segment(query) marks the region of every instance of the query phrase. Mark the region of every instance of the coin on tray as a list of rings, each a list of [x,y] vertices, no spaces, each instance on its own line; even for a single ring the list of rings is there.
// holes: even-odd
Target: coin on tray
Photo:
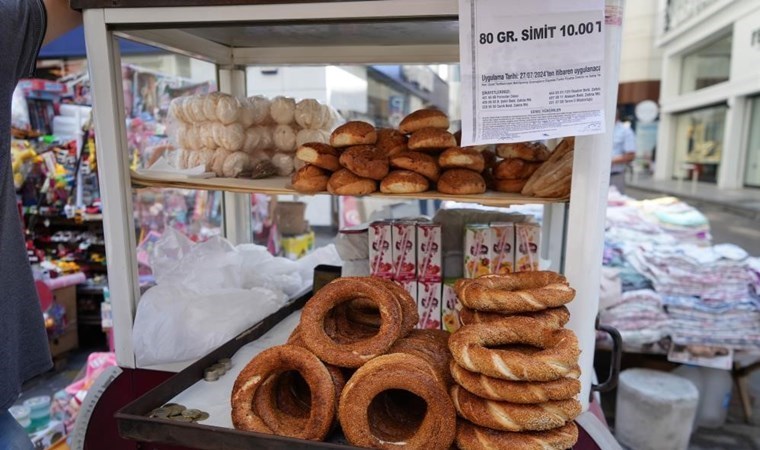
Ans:
[[[169,415],[169,410],[166,408],[160,407],[153,410],[148,415],[152,418],[167,418]]]
[[[169,413],[169,417],[179,416],[186,408],[184,406],[180,405],[173,405],[169,407],[168,406]]]
[[[170,420],[181,422],[190,423],[194,421],[192,418],[183,416],[181,415],[177,415],[179,416],[170,417]]]
[[[196,419],[200,416],[201,412],[200,410],[196,409],[186,409],[188,410],[182,411],[181,415],[192,419]]]
[[[204,421],[208,419],[209,418],[209,414],[207,412],[201,411],[200,415],[195,419],[196,421],[197,422]]]

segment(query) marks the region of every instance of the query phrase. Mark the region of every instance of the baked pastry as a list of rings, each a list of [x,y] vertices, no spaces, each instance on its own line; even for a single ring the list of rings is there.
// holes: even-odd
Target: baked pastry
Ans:
[[[357,176],[348,169],[341,169],[332,174],[328,182],[327,188],[328,192],[334,195],[340,195],[361,196],[370,194],[377,190],[377,182],[374,180]]]
[[[188,117],[192,123],[198,124],[206,121],[206,118],[204,110],[204,104],[205,100],[203,96],[197,95],[193,95],[190,99],[186,101],[185,108],[185,113]]]
[[[440,382],[446,386],[453,384],[454,380],[450,371],[450,365],[452,361],[451,353],[448,350],[448,339],[450,335],[447,331],[435,329],[414,329],[406,336],[396,341],[392,347],[388,350],[388,354],[395,353],[404,353],[413,355],[419,357],[427,362],[435,371]]]
[[[338,412],[339,420],[348,441],[355,446],[385,449],[449,449],[455,437],[456,413],[443,384],[437,382],[434,370],[421,358],[409,354],[395,353],[375,358],[357,370],[345,387],[341,395]],[[415,396],[423,401],[403,401],[404,397]]]
[[[491,185],[493,189],[500,192],[511,193],[520,193],[528,181],[528,178],[518,179],[498,179],[494,178]]]
[[[334,147],[346,147],[358,145],[372,145],[376,143],[377,135],[374,126],[368,123],[360,121],[350,121],[340,126],[333,131],[330,137],[330,144]]]
[[[269,99],[263,96],[253,96],[248,98],[248,102],[251,107],[253,121],[253,125],[267,125],[271,120],[270,112],[271,102]]]
[[[379,152],[376,147],[369,145],[356,145],[346,148],[339,158],[340,164],[358,176],[375,180],[382,180],[388,174],[389,168],[389,159]]]
[[[308,163],[332,172],[340,169],[341,167],[339,160],[339,152],[329,145],[315,142],[311,142],[303,145],[298,148],[296,154],[297,158]]]
[[[218,121],[226,125],[232,124],[238,120],[241,110],[241,105],[239,100],[235,97],[223,93],[218,99],[216,106],[216,117]]]
[[[225,159],[234,152],[226,150],[225,149],[219,148],[214,151],[214,155],[212,159],[211,166],[211,171],[218,177],[224,176],[223,168]]]
[[[574,137],[569,137],[563,139],[551,153],[549,157],[544,164],[536,170],[527,183],[522,192],[523,195],[534,195],[535,191],[535,186],[541,178],[555,170],[561,160],[567,161],[567,155],[573,153],[574,149]],[[569,164],[572,165],[572,158],[570,158]]]
[[[322,288],[307,302],[302,311],[300,326],[303,337],[307,347],[325,362],[342,367],[359,367],[368,361],[386,352],[401,335],[401,331],[403,313],[400,304],[392,293],[383,286],[368,279],[356,278],[350,281],[332,282]],[[329,312],[341,304],[358,298],[366,299],[376,304],[381,317],[380,328],[373,338],[347,344],[338,344],[325,333],[324,323]]]
[[[293,98],[281,96],[273,98],[270,105],[270,114],[272,119],[276,124],[283,125],[289,125],[294,122],[295,108],[296,104]]]
[[[570,313],[566,306],[561,306],[532,312],[511,313],[503,314],[504,313],[479,311],[464,307],[460,311],[460,318],[463,325],[482,323],[490,323],[497,322],[504,318],[510,317],[514,315],[532,318],[538,320],[551,327],[556,328],[561,328],[570,320]]]
[[[307,165],[296,171],[292,176],[291,183],[294,189],[301,193],[311,194],[325,191],[327,189],[327,185],[329,178],[329,173],[326,171],[316,166],[307,164]]]
[[[438,191],[447,194],[459,195],[478,194],[485,192],[486,188],[485,181],[479,173],[465,169],[451,169],[444,172],[440,177],[437,184]]]
[[[457,147],[451,147],[440,154],[439,159],[440,167],[444,169],[455,168],[469,169],[479,173],[485,169],[485,158],[479,151],[467,148]]]
[[[561,306],[572,301],[575,295],[575,290],[569,286],[565,277],[558,273],[547,271],[532,271],[501,275],[487,275],[474,279],[459,279],[455,285],[456,294],[463,306],[481,311],[493,311],[503,313],[517,313],[542,310]]]
[[[544,144],[537,142],[525,142],[521,143],[498,144],[496,147],[496,152],[499,157],[507,159],[515,158],[527,161],[545,161],[549,158],[550,153]]]
[[[237,151],[241,149],[245,141],[245,131],[239,123],[232,123],[226,126],[216,123],[213,128],[214,140],[218,146],[231,151]]]
[[[543,164],[539,162],[532,162],[515,158],[501,160],[495,166],[493,170],[493,175],[495,179],[509,180],[520,179],[527,179]]]
[[[297,148],[307,143],[311,142],[315,142],[327,144],[329,143],[329,132],[322,130],[304,129],[300,129],[296,134],[296,142]]]
[[[533,195],[543,197],[563,197],[569,195],[571,183],[572,171],[572,166],[575,152],[571,151],[555,162],[548,161],[544,164],[550,165],[551,169],[547,171],[535,179],[531,178],[524,189]]]
[[[403,134],[396,130],[391,128],[381,128],[376,130],[377,136],[376,146],[379,152],[388,157],[391,157],[397,154],[408,150],[407,143],[407,137]]]
[[[536,404],[521,404],[490,400],[484,399],[472,394],[458,385],[454,385],[450,390],[452,400],[459,415],[474,424],[497,430],[517,432],[522,431],[542,431],[560,427],[581,414],[581,406],[579,400],[573,399],[559,400]]]
[[[235,428],[250,431],[287,436],[301,439],[320,440],[325,438],[332,427],[337,406],[335,384],[330,373],[323,363],[313,354],[304,348],[293,345],[282,345],[265,350],[251,360],[240,373],[235,382],[231,393],[232,421]],[[254,399],[259,405],[262,399],[257,399],[257,394],[268,385],[276,385],[278,376],[289,371],[296,371],[309,386],[311,405],[308,409],[308,415],[301,421],[276,420],[276,416],[271,415],[266,423],[254,406]],[[277,408],[277,401],[271,397],[271,390],[268,397],[263,399],[273,408]]]
[[[576,336],[571,330],[553,328],[536,319],[513,316],[494,323],[465,325],[450,336],[449,347],[457,364],[470,371],[501,379],[516,381],[550,381],[565,377],[577,378],[580,374],[577,359],[580,353]],[[541,350],[526,350],[522,345],[536,347]]]
[[[206,122],[201,124],[193,126],[197,131],[197,138],[200,144],[200,147],[213,149],[218,147],[214,135],[214,127],[217,126],[223,128],[223,125],[219,123]]]
[[[498,431],[476,425],[464,420],[459,420],[457,426],[456,444],[460,450],[468,450],[498,449],[521,450],[565,450],[573,447],[578,439],[578,429],[574,422],[570,421],[561,427],[543,431],[521,432]]]
[[[188,122],[188,119],[185,117],[183,104],[185,96],[173,98],[170,102],[168,116],[174,119],[179,122]]]
[[[469,371],[452,361],[450,365],[450,373],[456,383],[469,392],[481,398],[520,404],[534,404],[550,401],[572,399],[579,394],[581,387],[580,380],[565,377],[554,380],[542,382],[514,381],[500,379]]]
[[[245,130],[254,125],[255,117],[255,113],[254,108],[248,98],[240,99],[240,112],[238,120]]]
[[[291,154],[283,153],[275,153],[271,159],[271,163],[276,167],[278,176],[288,176],[292,174],[294,170],[294,158]]]
[[[188,124],[185,129],[180,131],[184,131],[184,147],[193,150],[198,150],[203,148],[201,140],[200,131],[199,125],[195,124]]]
[[[213,122],[218,121],[216,111],[219,100],[224,94],[217,92],[213,92],[208,94],[203,97],[203,110],[204,116],[206,121]]]
[[[296,151],[296,135],[292,127],[288,125],[278,125],[274,127],[272,135],[275,148],[278,152],[290,153]]]
[[[251,169],[251,161],[250,157],[247,153],[240,151],[230,153],[224,160],[223,167],[223,173],[224,177],[233,178],[250,175]]]
[[[429,183],[425,177],[415,172],[406,170],[396,170],[389,173],[380,183],[380,191],[384,193],[394,194],[417,193],[428,191]]]
[[[436,151],[456,146],[456,141],[452,134],[444,129],[434,128],[423,128],[413,133],[410,137],[408,143],[408,149],[413,150]]]
[[[394,156],[391,156],[389,160],[391,167],[414,171],[424,176],[434,182],[438,180],[440,171],[436,158],[430,155],[418,152],[402,152]]]
[[[213,168],[213,160],[215,153],[214,149],[205,149],[197,150],[193,151],[188,158],[188,167],[192,168],[200,166],[203,166],[206,172],[211,172]]]
[[[435,128],[445,130],[449,129],[449,120],[444,112],[434,109],[421,109],[406,116],[399,124],[399,132],[406,134],[410,134],[425,128]],[[458,144],[448,145],[453,146]]]

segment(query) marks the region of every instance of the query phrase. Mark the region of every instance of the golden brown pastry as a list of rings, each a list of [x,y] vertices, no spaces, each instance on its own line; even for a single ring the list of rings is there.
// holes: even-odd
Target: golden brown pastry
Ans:
[[[295,190],[301,193],[311,194],[321,192],[327,190],[327,186],[330,175],[328,172],[314,165],[306,165],[297,171],[292,175],[291,182],[292,185]]]
[[[334,147],[345,147],[357,145],[372,145],[376,143],[377,135],[375,127],[368,123],[360,121],[350,121],[340,126],[333,131],[330,137],[330,144]]]
[[[378,151],[376,147],[371,145],[355,145],[347,148],[340,156],[339,161],[342,166],[359,176],[376,180],[381,180],[389,173],[389,163],[388,158]]]
[[[332,147],[326,144],[315,142],[310,142],[299,147],[296,152],[296,157],[301,160],[308,163],[332,172],[339,170],[341,166],[339,162],[339,152]]]
[[[408,150],[407,143],[408,139],[405,135],[394,129],[388,128],[382,128],[377,130],[377,141],[376,146],[381,153],[388,157],[391,157],[397,154]]]
[[[444,129],[436,128],[423,128],[413,133],[410,137],[408,143],[409,150],[437,151],[456,146],[456,141],[453,135]]]
[[[455,168],[460,168],[472,170],[479,173],[485,169],[485,159],[481,152],[473,149],[460,147],[451,147],[439,155],[439,163],[442,169]]]
[[[498,156],[507,159],[515,158],[527,161],[546,161],[548,158],[550,153],[544,144],[536,142],[524,142],[521,143],[498,144],[496,147],[496,152]]]
[[[522,179],[527,179],[543,164],[540,162],[533,162],[515,158],[505,159],[497,163],[493,170],[493,175],[495,179],[507,180]]]
[[[331,175],[327,185],[328,192],[334,195],[338,195],[361,196],[370,194],[377,190],[377,184],[375,180],[370,179],[357,176],[348,169],[341,169]]]
[[[402,152],[390,158],[390,165],[395,168],[410,170],[419,173],[434,182],[438,180],[440,170],[436,158],[430,155],[418,152]]]
[[[384,193],[394,194],[417,193],[427,191],[429,187],[429,182],[425,177],[415,172],[406,170],[396,170],[389,173],[380,183],[380,191]]]
[[[435,128],[445,130],[447,130],[449,126],[449,120],[445,113],[434,109],[421,109],[406,116],[399,125],[399,132],[406,134],[410,134],[415,132],[424,128]]]
[[[479,173],[465,169],[451,169],[444,172],[440,177],[437,184],[438,191],[446,194],[459,195],[480,194],[486,191],[485,179]]]
[[[565,450],[573,447],[578,439],[578,429],[574,422],[570,421],[561,427],[543,431],[521,432],[514,432],[494,430],[476,425],[464,420],[458,420],[456,442],[459,449],[466,450],[500,449],[519,450]]]
[[[498,179],[494,178],[492,182],[491,188],[499,192],[512,193],[519,193],[522,191],[528,180],[528,178],[518,179]]]

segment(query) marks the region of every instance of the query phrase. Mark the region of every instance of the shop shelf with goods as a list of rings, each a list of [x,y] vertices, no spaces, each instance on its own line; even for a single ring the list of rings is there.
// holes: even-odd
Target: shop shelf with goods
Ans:
[[[88,54],[90,62],[102,173],[109,174],[101,178],[105,226],[117,356],[121,367],[136,367],[132,345],[132,324],[139,297],[130,187],[137,186],[189,186],[177,180],[137,176],[129,171],[117,38],[124,38],[216,63],[220,90],[238,96],[245,96],[245,65],[286,65],[378,63],[455,63],[459,60],[457,0],[389,0],[230,5],[226,2],[151,2],[151,8],[131,7],[127,0],[114,9],[113,3],[94,0],[72,1],[73,6],[83,7]],[[546,203],[544,220],[554,269],[563,272],[577,292],[577,300],[568,306],[572,314],[568,326],[578,335],[581,347],[582,391],[580,398],[586,408],[592,379],[595,335],[594,322],[597,313],[607,190],[609,179],[611,133],[576,138],[570,203]],[[224,190],[224,232],[234,244],[250,241],[250,202],[239,192],[262,192],[272,194],[293,194],[281,179],[255,181],[219,180],[198,181],[199,187]],[[608,20],[605,41],[605,111],[608,128],[612,125],[617,88],[621,28],[617,20]],[[537,199],[490,193],[480,197],[457,197],[461,201],[503,206],[522,203],[537,203]],[[607,5],[617,19],[622,12],[622,1],[608,0]],[[413,198],[442,198],[438,195],[421,194]]]

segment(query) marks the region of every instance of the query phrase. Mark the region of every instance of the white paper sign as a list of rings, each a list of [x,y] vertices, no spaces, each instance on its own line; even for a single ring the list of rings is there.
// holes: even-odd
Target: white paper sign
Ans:
[[[603,72],[605,19],[603,0],[460,0],[460,55],[462,87],[462,145],[474,145],[547,139],[575,135],[599,134],[604,132],[603,93]]]

